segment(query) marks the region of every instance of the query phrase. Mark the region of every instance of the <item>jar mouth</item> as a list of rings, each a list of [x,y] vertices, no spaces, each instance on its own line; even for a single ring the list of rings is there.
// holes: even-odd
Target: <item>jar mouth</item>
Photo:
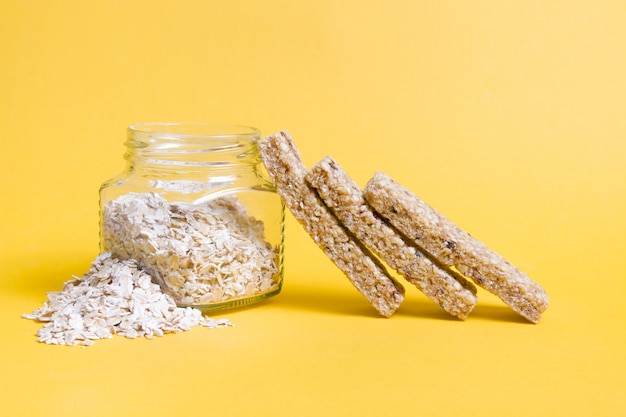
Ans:
[[[204,122],[150,122],[130,125],[127,130],[127,159],[142,159],[147,158],[149,162],[181,165],[229,165],[256,156],[257,143],[260,138],[260,130],[256,128],[242,125],[210,123]]]
[[[237,137],[242,136],[255,137],[259,137],[260,133],[259,129],[253,127],[241,125],[203,122],[148,122],[130,125],[128,128],[129,133],[162,137],[169,137],[174,138],[179,137],[183,138],[196,137],[211,137],[215,138],[224,137]]]

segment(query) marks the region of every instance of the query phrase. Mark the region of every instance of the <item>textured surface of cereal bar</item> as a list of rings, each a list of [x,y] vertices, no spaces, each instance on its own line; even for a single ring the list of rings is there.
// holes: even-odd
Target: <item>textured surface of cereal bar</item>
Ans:
[[[375,215],[372,209],[364,199],[360,187],[350,178],[342,167],[331,157],[326,157],[315,165],[306,176],[307,181],[315,188],[324,201],[346,228],[390,266],[395,269],[433,301],[437,303],[449,313],[465,320],[476,304],[476,288],[462,276],[456,277],[435,265],[413,245],[408,243],[381,218]]]
[[[271,178],[277,186],[277,191],[291,212],[324,252],[346,275],[354,285],[382,316],[389,317],[394,313],[404,299],[404,288],[389,276],[384,267],[371,256],[366,248],[351,237],[346,230],[324,204],[313,188],[306,183],[305,178],[307,170],[293,141],[287,131],[282,131],[258,141],[262,159]]]
[[[529,320],[536,323],[548,306],[548,296],[541,286],[498,254],[457,226],[436,210],[428,205],[413,193],[383,173],[377,173],[367,184],[364,191],[364,197],[371,206],[403,234],[444,264],[453,266],[464,275],[473,279],[475,283],[498,296],[514,310]]]

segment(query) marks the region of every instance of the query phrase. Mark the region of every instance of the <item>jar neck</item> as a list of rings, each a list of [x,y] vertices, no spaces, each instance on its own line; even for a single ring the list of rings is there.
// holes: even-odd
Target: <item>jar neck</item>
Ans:
[[[199,123],[149,123],[130,126],[127,131],[126,152],[124,156],[128,163],[129,170],[144,170],[170,172],[205,171],[213,171],[217,172],[251,170],[261,162],[258,151],[257,143],[261,133],[256,128],[228,125],[215,125]]]
[[[240,188],[260,187],[270,189],[272,185],[263,167],[258,150],[259,131],[254,128],[226,125],[217,125],[194,123],[152,123],[129,126],[126,144],[127,177],[132,179],[137,184],[145,184],[164,196],[170,193],[178,195],[186,195],[189,200],[194,201],[207,192],[218,193]]]

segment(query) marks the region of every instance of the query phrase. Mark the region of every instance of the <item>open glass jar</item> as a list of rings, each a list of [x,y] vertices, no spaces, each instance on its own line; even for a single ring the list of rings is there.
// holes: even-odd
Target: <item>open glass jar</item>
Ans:
[[[264,170],[257,148],[260,132],[250,127],[196,123],[148,123],[129,126],[125,152],[126,168],[122,173],[103,183],[100,189],[100,249],[122,259],[132,258],[182,307],[191,306],[207,311],[237,307],[263,300],[280,292],[283,272],[284,205]]]

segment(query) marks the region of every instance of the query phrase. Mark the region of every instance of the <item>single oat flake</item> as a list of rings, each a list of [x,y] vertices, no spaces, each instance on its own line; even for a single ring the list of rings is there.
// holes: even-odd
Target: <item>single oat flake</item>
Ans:
[[[49,344],[90,346],[97,339],[110,338],[114,335],[124,336],[128,338],[162,336],[166,333],[177,333],[198,325],[214,328],[218,327],[233,326],[227,319],[214,320],[203,316],[199,309],[178,307],[172,297],[162,292],[160,286],[154,283],[149,275],[138,267],[137,262],[132,259],[123,260],[113,257],[109,251],[97,257],[88,272],[65,283],[61,291],[48,293],[48,300],[42,307],[22,317],[46,323],[37,333],[38,341]]]

